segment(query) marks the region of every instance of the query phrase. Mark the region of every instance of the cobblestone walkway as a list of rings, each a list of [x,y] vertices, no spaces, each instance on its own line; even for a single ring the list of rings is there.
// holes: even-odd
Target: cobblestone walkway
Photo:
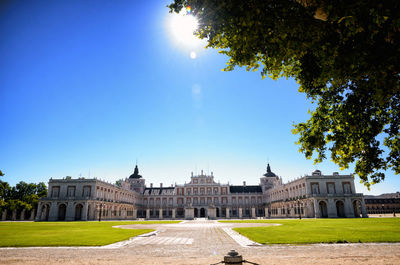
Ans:
[[[158,230],[153,236],[139,237],[123,242],[113,247],[82,247],[26,248],[0,248],[0,264],[46,265],[51,264],[91,264],[95,265],[112,264],[168,264],[172,265],[203,264],[218,263],[229,250],[235,249],[247,260],[261,264],[274,264],[278,265],[289,264],[301,265],[306,264],[343,264],[347,265],[354,264],[400,264],[400,244],[324,244],[302,245],[273,245],[251,246],[252,242],[239,237],[230,229],[234,227],[267,225],[265,224],[219,223],[215,221],[201,220],[187,221],[177,224],[130,225],[121,227],[125,229],[140,228],[149,228]]]

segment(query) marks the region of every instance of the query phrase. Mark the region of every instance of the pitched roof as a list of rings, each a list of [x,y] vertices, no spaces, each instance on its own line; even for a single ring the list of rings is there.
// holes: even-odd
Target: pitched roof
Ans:
[[[161,187],[157,187],[153,188],[145,188],[144,192],[145,194],[147,190],[148,192],[147,194],[161,195],[163,191],[169,190],[173,190],[176,188],[172,187],[165,187],[159,188]]]
[[[260,186],[256,185],[252,186],[230,186],[230,193],[262,193],[262,190]]]

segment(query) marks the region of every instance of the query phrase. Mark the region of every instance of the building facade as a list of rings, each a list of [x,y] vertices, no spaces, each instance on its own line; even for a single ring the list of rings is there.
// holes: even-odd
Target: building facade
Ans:
[[[391,193],[383,194],[376,196],[371,195],[367,196],[365,196],[365,202],[368,215],[369,214],[376,215],[389,214],[393,214],[394,217],[395,215],[400,213],[400,192],[395,192],[397,193]]]
[[[95,179],[78,178],[50,179],[48,196],[39,200],[36,221],[108,220],[131,220],[139,218],[152,219],[190,219],[201,217],[212,219],[223,218],[227,219],[256,218],[306,218],[367,217],[363,194],[356,193],[352,176],[335,173],[331,175],[323,175],[318,169],[311,174],[285,184],[282,179],[274,174],[268,164],[267,171],[260,179],[259,185],[238,185],[222,184],[214,180],[213,173],[206,175],[202,170],[200,175],[192,175],[188,183],[165,187],[161,182],[160,187],[146,186],[145,180],[139,173],[137,165],[133,174],[116,185]]]

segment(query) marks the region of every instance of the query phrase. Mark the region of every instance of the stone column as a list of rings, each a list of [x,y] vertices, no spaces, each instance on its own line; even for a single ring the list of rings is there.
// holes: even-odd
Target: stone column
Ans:
[[[136,219],[137,219],[137,209],[133,209],[133,217],[131,218]]]
[[[365,203],[364,198],[362,198],[361,203],[361,210],[362,218],[368,218],[368,216]]]
[[[18,211],[14,210],[12,212],[12,221],[16,221],[17,212]]]
[[[86,203],[83,203],[82,213],[81,220],[83,221],[87,221],[88,211],[88,202],[84,202]]]
[[[89,209],[89,219],[87,220],[94,220],[98,219],[98,216],[96,216],[97,211],[98,211],[96,207],[96,204],[95,203],[91,203]]]
[[[75,211],[74,207],[73,202],[69,202],[67,203],[66,212],[66,216],[65,220],[68,221],[74,221],[75,219]]]
[[[318,200],[314,199],[314,218],[319,218],[320,216],[319,206],[317,201]]]
[[[25,209],[23,209],[20,214],[20,216],[19,220],[23,221],[25,218]]]
[[[188,208],[185,208],[185,219],[188,220],[193,220],[194,218],[194,208],[190,207],[186,207]]]
[[[230,217],[230,208],[227,207],[226,210],[226,218],[229,219]]]
[[[115,207],[111,206],[109,207],[108,208],[108,219],[112,219],[112,216],[114,208]]]
[[[251,210],[251,216],[252,218],[256,218],[256,211],[254,207],[252,207]]]
[[[37,215],[34,217],[35,221],[41,221],[41,214],[43,205],[40,203],[39,202],[37,209]]]
[[[209,219],[214,220],[216,219],[216,208],[214,206],[210,206],[207,211],[207,215]]]
[[[159,219],[163,219],[163,210],[161,207],[159,210]]]
[[[327,208],[328,214],[328,218],[336,218],[338,217],[337,214],[336,206],[334,201],[333,198],[328,198],[328,203]]]
[[[264,212],[265,218],[269,218],[269,208],[267,207],[266,206],[264,210],[266,211]]]
[[[33,221],[35,218],[35,209],[32,209],[31,212],[29,219],[31,221]]]
[[[58,209],[57,202],[53,201],[50,206],[49,216],[48,220],[51,221],[57,221],[58,217]]]
[[[172,219],[175,219],[176,217],[175,213],[176,209],[174,207],[172,210]]]
[[[350,198],[345,198],[344,207],[344,209],[345,217],[352,218],[354,218],[355,217],[354,212],[353,206],[351,202]]]
[[[148,207],[146,210],[146,219],[150,219],[150,210]]]
[[[2,221],[6,221],[7,214],[7,210],[3,210],[2,213],[1,221],[2,219]]]
[[[240,208],[238,209],[239,213],[239,218],[242,218],[243,214],[242,216],[242,208]]]

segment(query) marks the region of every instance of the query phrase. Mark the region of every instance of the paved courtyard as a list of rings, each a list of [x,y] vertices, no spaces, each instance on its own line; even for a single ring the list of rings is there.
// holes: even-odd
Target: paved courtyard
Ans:
[[[147,236],[137,237],[127,241],[103,247],[59,247],[37,248],[6,248],[0,249],[0,264],[23,264],[27,265],[34,264],[207,264],[216,263],[222,260],[224,255],[231,249],[235,249],[247,260],[261,264],[379,264],[400,264],[400,244],[327,244],[305,245],[283,245],[261,246],[252,242],[232,231],[231,227],[248,226],[263,226],[272,224],[246,224],[218,223],[217,221],[198,220],[194,221],[185,221],[179,224],[132,225],[120,227],[124,229],[139,228],[154,228],[157,232]]]

